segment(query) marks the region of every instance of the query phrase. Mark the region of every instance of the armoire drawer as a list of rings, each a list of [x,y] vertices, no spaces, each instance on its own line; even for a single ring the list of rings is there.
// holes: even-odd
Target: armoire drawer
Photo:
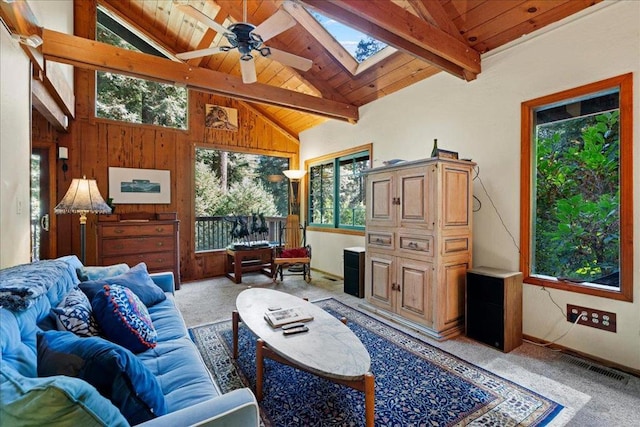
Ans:
[[[145,252],[154,252],[173,251],[175,248],[175,238],[172,236],[165,236],[163,237],[136,237],[117,239],[104,239],[102,242],[102,254],[106,257],[115,255],[138,254]]]
[[[433,236],[417,236],[399,235],[399,248],[403,251],[408,251],[417,255],[433,257],[434,253],[434,240]]]
[[[394,234],[391,232],[384,232],[372,231],[366,233],[366,239],[367,245],[374,246],[381,249],[387,249],[394,250]]]

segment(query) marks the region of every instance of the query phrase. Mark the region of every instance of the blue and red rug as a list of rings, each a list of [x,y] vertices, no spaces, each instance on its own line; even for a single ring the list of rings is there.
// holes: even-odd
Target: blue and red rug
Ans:
[[[369,351],[372,361],[371,369],[375,377],[375,426],[444,426],[467,425],[498,426],[543,426],[550,422],[564,407],[540,395],[428,344],[333,299],[327,299],[315,303],[337,317],[347,316],[349,326]],[[364,397],[362,393],[267,359],[265,366],[264,400],[260,403],[262,420],[266,426],[364,426]],[[190,329],[191,334],[207,365],[224,392],[243,387],[255,388],[255,338],[249,330],[241,324],[239,335],[240,356],[236,362],[231,357],[231,320]]]

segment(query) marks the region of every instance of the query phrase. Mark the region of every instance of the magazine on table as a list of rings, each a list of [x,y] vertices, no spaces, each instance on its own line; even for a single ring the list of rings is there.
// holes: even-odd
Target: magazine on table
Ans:
[[[289,323],[302,322],[313,320],[313,317],[307,313],[300,307],[292,307],[290,308],[280,309],[266,312],[264,316],[265,319],[273,328],[277,328]]]

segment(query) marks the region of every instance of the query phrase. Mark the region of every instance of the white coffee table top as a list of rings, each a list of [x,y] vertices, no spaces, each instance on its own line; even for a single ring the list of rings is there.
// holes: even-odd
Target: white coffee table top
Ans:
[[[362,343],[352,331],[338,319],[313,304],[302,299],[285,293],[268,289],[253,288],[241,292],[236,299],[236,306],[241,319],[252,332],[264,341],[274,353],[315,374],[341,380],[355,380],[363,377],[370,369],[371,360],[368,352]],[[280,328],[274,329],[264,320],[264,314],[270,306],[283,308],[300,307],[315,318],[305,323],[309,329],[308,332],[285,336]]]

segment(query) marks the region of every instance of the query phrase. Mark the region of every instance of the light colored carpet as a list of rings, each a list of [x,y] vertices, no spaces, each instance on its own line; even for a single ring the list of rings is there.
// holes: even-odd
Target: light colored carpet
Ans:
[[[605,372],[618,373],[621,379],[613,378],[586,368],[595,364],[527,343],[506,354],[462,336],[442,342],[438,342],[415,332],[399,327],[407,332],[420,337],[428,343],[539,393],[563,405],[565,409],[552,421],[551,426],[599,427],[604,426],[637,426],[640,419],[640,378],[604,368]],[[342,281],[314,271],[312,280],[309,285],[299,276],[285,276],[283,283],[274,284],[270,278],[260,274],[243,274],[243,283],[236,284],[224,277],[184,283],[176,295],[177,303],[189,327],[230,319],[238,293],[250,287],[275,289],[312,300],[328,297],[332,297],[356,308],[363,300],[344,293]]]

